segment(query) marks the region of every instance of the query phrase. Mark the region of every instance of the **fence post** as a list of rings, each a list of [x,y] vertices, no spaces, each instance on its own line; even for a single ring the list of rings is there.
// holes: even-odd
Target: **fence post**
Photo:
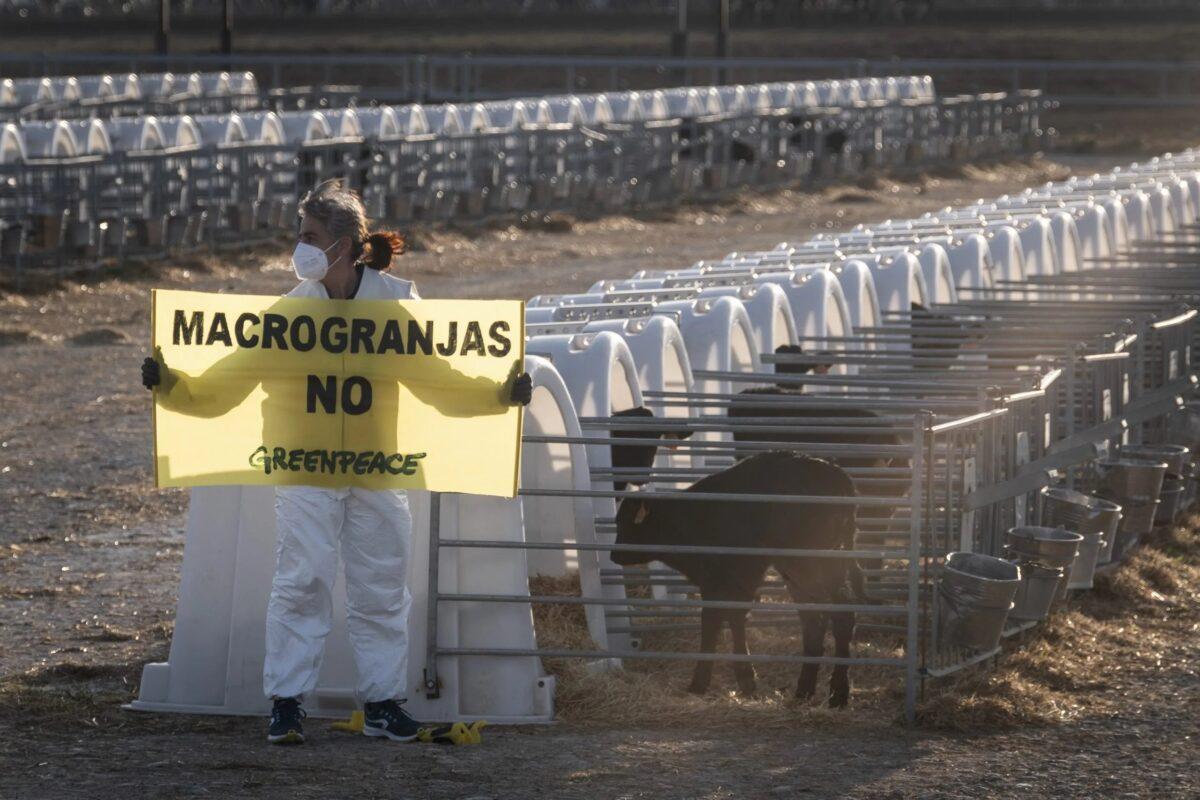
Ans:
[[[414,82],[413,103],[424,103],[427,99],[426,74],[427,58],[422,55],[418,55],[413,62]]]
[[[730,48],[730,5],[729,0],[719,0],[718,8],[716,38],[715,42],[716,58],[722,61],[728,59]],[[725,84],[727,80],[727,70],[723,64],[716,73],[715,85]]]
[[[1075,410],[1075,404],[1077,377],[1077,368],[1083,356],[1084,346],[1079,344],[1069,350],[1065,372],[1065,388],[1064,429],[1063,438],[1069,439],[1074,435],[1076,427]],[[1075,488],[1075,468],[1067,470],[1067,488]]]
[[[440,697],[440,685],[437,668],[438,628],[439,566],[441,494],[437,492],[429,492],[429,529],[426,651],[426,662],[423,672],[424,689],[426,697],[433,699]]]
[[[158,7],[158,23],[155,38],[155,52],[160,55],[165,55],[169,53],[170,47],[170,0],[159,0]]]
[[[233,48],[233,17],[234,13],[233,4],[233,0],[225,0],[222,4],[222,30],[220,40],[220,50],[222,54],[227,55],[232,54]],[[233,67],[231,62],[226,62],[224,69],[232,71]]]
[[[906,603],[907,613],[905,657],[905,721],[910,725],[915,723],[915,713],[919,675],[919,626],[920,584],[919,577],[922,548],[922,513],[924,501],[923,492],[924,457],[927,431],[931,426],[932,415],[928,412],[920,412],[913,420],[913,441],[912,475],[910,489],[910,536],[908,550],[908,587]]]
[[[686,58],[687,54],[688,25],[687,18],[687,0],[676,0],[676,25],[671,40],[671,55],[676,58]]]
[[[1146,391],[1146,358],[1147,354],[1146,339],[1150,327],[1143,322],[1138,326],[1135,352],[1134,373],[1130,395],[1134,400]],[[1139,444],[1143,443],[1142,433],[1144,424],[1129,427],[1128,432],[1131,444]]]

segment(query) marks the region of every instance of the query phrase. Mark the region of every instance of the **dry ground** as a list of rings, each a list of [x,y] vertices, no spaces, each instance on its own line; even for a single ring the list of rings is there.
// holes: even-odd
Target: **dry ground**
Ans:
[[[279,294],[293,279],[281,266],[290,244],[139,267],[0,297],[0,790],[0,798],[201,796],[324,797],[334,793],[371,797],[854,797],[1109,796],[1179,798],[1200,796],[1195,768],[1200,707],[1200,559],[1194,533],[1151,549],[993,671],[959,684],[947,694],[933,686],[915,731],[897,724],[896,683],[863,670],[848,713],[793,707],[779,695],[744,701],[718,692],[703,701],[681,695],[682,670],[637,669],[621,679],[590,677],[561,664],[560,723],[544,729],[490,729],[481,748],[396,747],[332,732],[324,721],[311,724],[311,747],[268,748],[259,720],[141,715],[118,708],[135,693],[142,663],[166,657],[183,539],[184,494],[150,488],[149,398],[138,383],[137,366],[147,346],[148,291],[152,286]],[[800,193],[748,197],[710,208],[689,208],[653,219],[620,218],[540,229],[513,227],[420,233],[401,271],[415,278],[427,297],[518,297],[583,288],[594,280],[807,237],[812,231],[916,213],[1062,176],[1063,166],[1041,160]],[[791,675],[764,670],[764,688],[791,683]],[[794,647],[794,639],[760,636],[760,647]],[[1091,170],[1110,162],[1076,159],[1071,166]]]

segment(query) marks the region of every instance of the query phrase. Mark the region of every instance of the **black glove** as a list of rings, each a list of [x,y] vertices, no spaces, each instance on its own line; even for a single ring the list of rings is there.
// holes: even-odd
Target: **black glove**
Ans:
[[[160,366],[155,359],[148,357],[143,362],[141,370],[143,386],[148,389],[152,389],[161,384],[161,373]]]
[[[521,373],[514,381],[510,397],[510,402],[517,405],[526,406],[531,402],[533,389],[531,376],[527,373]]]

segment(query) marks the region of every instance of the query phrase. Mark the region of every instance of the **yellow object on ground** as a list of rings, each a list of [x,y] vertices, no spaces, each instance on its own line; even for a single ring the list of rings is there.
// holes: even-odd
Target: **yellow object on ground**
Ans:
[[[451,724],[421,728],[418,732],[417,741],[427,743],[462,745],[480,744],[482,740],[481,731],[488,723],[484,720],[479,720],[469,724],[461,722]],[[362,733],[365,721],[364,711],[354,711],[348,720],[335,722],[330,725],[334,730],[351,733]]]
[[[331,727],[335,730],[340,731],[354,733],[360,733],[363,731],[365,719],[364,712],[360,711],[353,711],[349,720],[332,723]]]
[[[428,743],[463,745],[481,744],[481,731],[488,723],[482,719],[469,724],[458,722],[449,725],[421,728],[418,733],[418,741]]]
[[[423,300],[327,300],[156,290],[153,294],[153,345],[163,380],[154,393],[155,466],[157,486],[250,485],[298,485],[337,488],[412,489],[514,497],[517,485],[521,414],[509,401],[512,385],[524,362],[523,304],[517,301]]]

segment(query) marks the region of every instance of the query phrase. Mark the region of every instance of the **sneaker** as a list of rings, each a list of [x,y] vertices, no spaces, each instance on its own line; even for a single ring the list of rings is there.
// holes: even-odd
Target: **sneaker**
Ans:
[[[420,726],[401,706],[405,701],[386,700],[381,702],[365,702],[364,724],[363,731],[364,735],[374,737],[383,737],[400,742],[409,742],[416,739]]]
[[[302,729],[302,720],[307,716],[297,698],[275,698],[268,733],[268,742],[275,744],[300,744],[305,741]]]

